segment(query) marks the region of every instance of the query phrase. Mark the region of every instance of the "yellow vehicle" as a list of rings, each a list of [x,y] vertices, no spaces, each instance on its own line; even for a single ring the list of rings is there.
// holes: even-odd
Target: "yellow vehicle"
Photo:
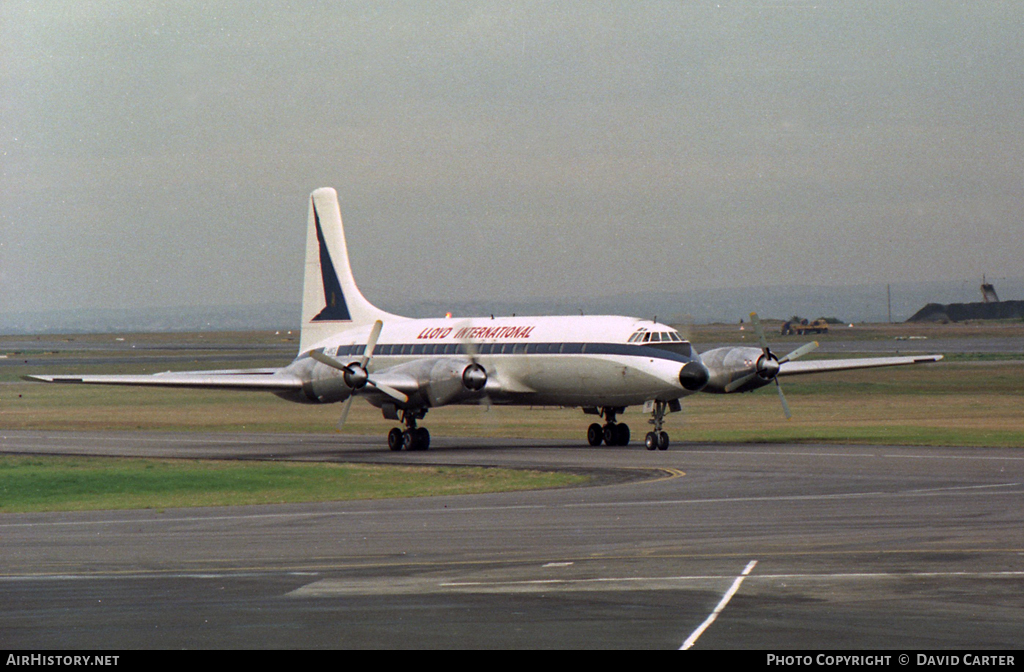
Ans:
[[[785,336],[794,334],[799,335],[812,334],[828,334],[828,322],[823,318],[819,318],[810,323],[807,319],[802,319],[794,318],[794,319],[784,322],[781,328],[781,335]]]

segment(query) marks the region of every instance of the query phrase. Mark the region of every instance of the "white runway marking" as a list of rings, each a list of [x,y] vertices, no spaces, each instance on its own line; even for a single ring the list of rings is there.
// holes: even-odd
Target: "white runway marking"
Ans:
[[[750,573],[757,564],[757,560],[752,560],[747,565],[742,572],[734,581],[730,588],[723,597],[714,610],[709,616],[687,639],[680,648],[680,650],[687,650],[692,647],[703,633],[716,619],[739,589],[743,581]]]
[[[507,593],[654,590],[684,590],[686,584],[726,580],[729,576],[713,574],[701,574],[673,576],[630,576],[565,579],[481,580],[440,580],[435,577],[408,577],[398,580],[389,575],[358,579],[327,578],[305,585],[289,594],[295,596],[332,596],[394,594],[427,594],[445,592]],[[276,576],[321,576],[326,570],[319,571],[251,566],[202,572],[179,569],[153,570],[128,570],[121,572],[0,574],[0,582],[168,579],[223,579]],[[738,577],[750,582],[768,582],[782,580],[815,584],[857,580],[951,579],[1024,580],[1024,571],[942,571],[936,572],[782,573],[750,575]]]

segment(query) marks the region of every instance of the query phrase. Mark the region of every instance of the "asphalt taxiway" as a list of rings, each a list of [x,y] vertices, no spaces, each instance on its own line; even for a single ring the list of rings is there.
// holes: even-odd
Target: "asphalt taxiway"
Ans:
[[[1024,457],[1019,450],[802,445],[775,446],[674,444],[668,452],[646,452],[643,447],[593,448],[569,443],[435,438],[427,453],[389,453],[378,438],[317,435],[26,432],[0,432],[1,452],[358,461],[534,467],[591,471],[597,476],[594,486],[507,494],[275,506],[0,515],[0,648],[679,648],[836,649],[1002,649],[1019,647],[1024,619]]]

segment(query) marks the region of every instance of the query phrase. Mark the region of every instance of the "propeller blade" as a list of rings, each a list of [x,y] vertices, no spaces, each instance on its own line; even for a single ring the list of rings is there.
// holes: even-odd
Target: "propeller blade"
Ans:
[[[780,400],[782,404],[784,413],[787,420],[791,419],[792,415],[788,404],[785,396],[783,393],[781,386],[776,377],[775,381]]]
[[[689,314],[686,314],[680,317],[681,321],[677,324],[671,325],[676,328],[682,338],[687,341],[692,341],[692,338],[694,330],[694,320],[693,316]]]
[[[473,364],[478,364],[478,357],[479,351],[475,342],[464,340],[462,344],[467,356]]]
[[[804,345],[785,355],[779,360],[779,364],[794,360],[816,349],[819,345],[817,341],[813,341]]]
[[[374,322],[361,362],[361,366],[365,368],[371,358],[384,323],[380,320]]]
[[[407,395],[390,386],[377,382],[372,379],[368,379],[367,384],[372,386],[391,397],[403,403],[408,402],[409,398]]]
[[[336,425],[336,430],[341,431],[345,423],[355,395],[350,395],[343,404],[342,410],[338,421]]]
[[[751,322],[752,322],[759,340],[761,348],[766,355],[770,355],[770,351],[759,317],[756,312],[751,312],[750,315]]]
[[[335,359],[326,355],[322,350],[313,350],[309,352],[311,358],[318,362],[339,370],[351,373],[351,369],[346,365]]]
[[[737,379],[726,385],[725,392],[732,392],[741,387],[754,378],[757,374],[757,371]]]

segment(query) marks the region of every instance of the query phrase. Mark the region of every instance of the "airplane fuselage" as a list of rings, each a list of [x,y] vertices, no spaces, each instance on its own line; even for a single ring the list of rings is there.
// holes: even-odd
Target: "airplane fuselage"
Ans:
[[[400,387],[402,375],[423,379],[451,380],[474,362],[487,371],[486,385],[476,392],[460,386],[450,394],[434,400],[427,395],[411,400],[411,405],[439,405],[443,403],[479,403],[599,407],[636,405],[655,400],[669,401],[694,393],[679,378],[684,366],[701,360],[672,327],[647,320],[618,316],[539,316],[521,317],[417,319],[397,318],[385,322],[367,368],[371,374],[378,371]],[[344,331],[316,344],[314,348],[342,362],[356,362],[363,356],[370,329],[365,326]],[[304,380],[323,381],[331,376],[331,369],[304,354],[288,368]],[[299,395],[286,396],[291,400],[316,403],[336,400],[310,385]],[[363,393],[374,406],[386,401],[386,395]],[[643,343],[643,334],[658,334],[659,341]]]

